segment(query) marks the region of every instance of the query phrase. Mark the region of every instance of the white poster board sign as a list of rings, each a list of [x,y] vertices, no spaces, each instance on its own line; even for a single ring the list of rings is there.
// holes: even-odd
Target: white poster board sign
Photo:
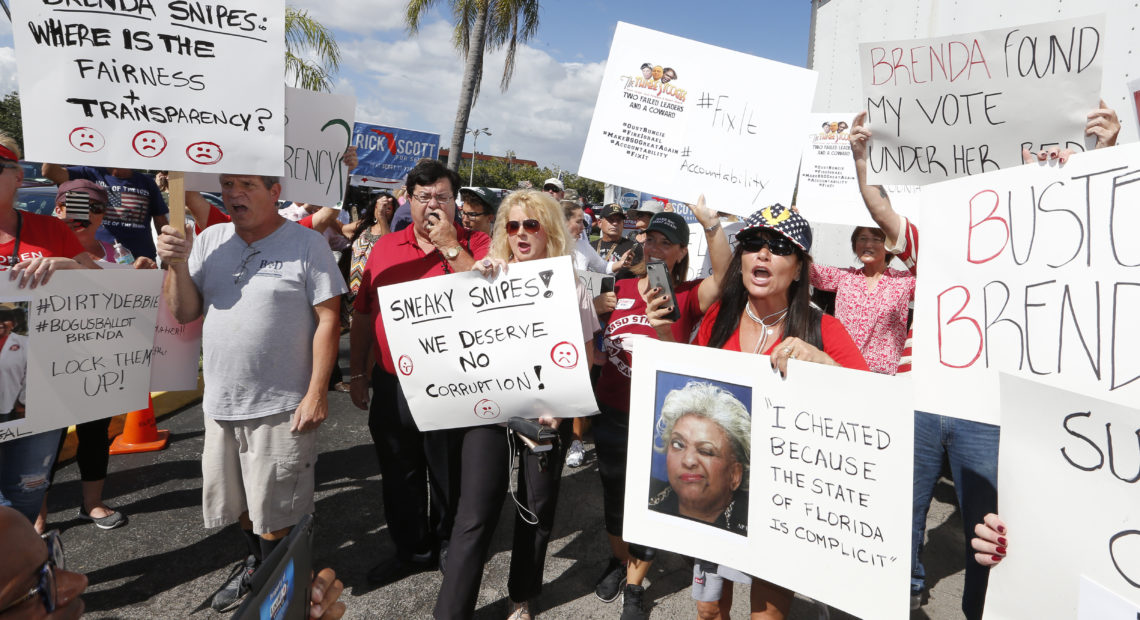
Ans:
[[[411,412],[420,431],[503,423],[515,416],[534,418],[550,414],[565,418],[590,415],[597,411],[590,383],[576,288],[577,277],[568,256],[509,265],[509,269],[491,281],[474,270],[382,287],[377,290],[390,350]]]
[[[807,70],[620,22],[618,22],[579,169],[579,175],[627,187],[653,188],[657,192],[695,205],[702,192],[712,208],[744,216],[773,203],[790,204],[794,188],[797,153],[802,143],[799,120],[810,110],[817,74]],[[772,96],[773,85],[779,85],[779,96]]]
[[[238,6],[191,2],[62,3],[56,0],[27,0],[12,4],[24,138],[27,159],[65,164],[193,171],[238,171],[251,174],[280,175],[283,162],[277,157],[283,137],[284,7],[283,0],[244,0]]]
[[[20,419],[0,424],[0,442],[147,407],[150,388],[150,373],[162,275],[158,270],[68,270],[55,273],[47,284],[34,289],[20,289],[6,277],[0,278],[0,300],[29,300],[26,318],[28,327],[26,365],[26,415]],[[0,385],[0,390],[6,397],[8,388]]]
[[[614,276],[582,269],[576,269],[576,274],[580,285],[585,288],[588,296],[592,299],[601,294],[601,286],[603,281],[607,278],[612,278]]]
[[[348,170],[341,160],[351,141],[355,110],[355,99],[351,97],[285,87],[284,172],[281,176],[282,190],[280,199],[332,207],[343,201],[345,188],[349,180]],[[186,175],[185,187],[190,190],[220,192],[220,181],[216,174],[195,173]]]
[[[165,296],[159,303],[158,321],[155,329],[154,352],[152,358],[150,391],[175,391],[196,389],[198,382],[203,317],[182,325],[175,319],[170,311]]]
[[[1087,113],[1098,106],[1102,76],[1104,15],[925,39],[861,43],[859,50],[865,107],[875,133],[868,150],[869,183],[919,185],[1021,165],[1023,147],[1036,151],[1053,146],[1081,151],[1093,147],[1096,139],[1083,136]],[[1034,105],[1045,100],[1049,105]]]
[[[1101,586],[1086,576],[1082,576],[1080,582],[1077,620],[1134,620],[1140,616],[1140,602],[1131,602]]]
[[[840,112],[836,113],[814,113],[809,115],[804,130],[807,139],[802,151],[796,199],[796,205],[800,213],[813,225],[825,223],[855,226],[876,226],[865,208],[859,189],[849,141],[849,132],[855,113]],[[917,186],[892,185],[887,187],[893,210],[915,221],[919,210]]]
[[[715,562],[767,580],[864,618],[899,619],[908,618],[913,454],[913,411],[907,399],[850,399],[852,393],[898,394],[909,389],[906,379],[794,361],[785,380],[771,370],[768,357],[644,339],[638,342],[633,374],[625,505],[625,539]],[[735,469],[728,454],[751,453],[728,504],[711,502],[700,487],[730,490]],[[702,434],[726,439],[712,450],[723,457],[709,459],[706,454],[698,467],[684,451]],[[714,506],[715,521],[683,517],[687,506]],[[686,415],[697,408],[724,421],[712,422]],[[741,407],[750,421],[741,423]],[[678,422],[668,424],[673,409]],[[694,481],[697,491],[683,488]]]
[[[1000,513],[1010,532],[1009,554],[990,574],[985,607],[985,619],[1077,618],[1082,579],[1088,578],[1133,605],[1132,616],[1094,616],[1100,620],[1133,620],[1140,609],[1140,519],[1135,478],[1140,471],[1137,437],[1140,432],[1140,411],[1002,373],[1001,378],[1002,432],[999,459]]]
[[[1140,403],[1140,359],[1132,345],[1140,341],[1140,324],[1130,318],[1140,313],[1140,245],[1130,242],[1132,231],[1140,230],[1140,211],[1123,207],[1140,203],[1140,143],[1077,154],[1065,165],[1034,163],[978,177],[963,178],[924,187],[920,252],[921,274],[916,287],[913,366],[917,410],[993,423],[998,423],[996,370],[1049,381],[1051,385],[1126,405]]]

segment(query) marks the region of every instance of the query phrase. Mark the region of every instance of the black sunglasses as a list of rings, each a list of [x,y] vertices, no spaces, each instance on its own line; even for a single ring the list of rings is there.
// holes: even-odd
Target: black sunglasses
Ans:
[[[537,233],[540,229],[541,225],[539,221],[535,219],[528,219],[521,222],[511,220],[506,222],[506,229],[508,234],[512,236],[517,235],[519,232],[520,228],[525,229],[526,232],[533,234]]]
[[[772,254],[780,256],[787,256],[794,253],[796,247],[792,241],[784,237],[779,237],[772,239],[758,235],[739,240],[739,244],[745,252],[758,252],[767,246]]]
[[[36,586],[23,596],[1,609],[0,615],[16,607],[37,596],[41,597],[46,613],[52,613],[57,609],[58,605],[56,570],[64,570],[64,559],[62,543],[57,530],[46,532],[42,537],[48,548],[48,559],[38,568],[38,580]]]

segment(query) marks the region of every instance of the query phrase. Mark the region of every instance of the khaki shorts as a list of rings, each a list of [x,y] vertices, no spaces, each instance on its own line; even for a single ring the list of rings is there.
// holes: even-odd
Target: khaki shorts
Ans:
[[[206,528],[220,527],[238,522],[241,513],[248,511],[255,534],[264,534],[293,526],[306,514],[314,512],[314,468],[317,456],[316,430],[297,433],[290,430],[293,411],[248,420],[222,421],[205,416],[205,438],[202,459],[203,481],[203,517]]]

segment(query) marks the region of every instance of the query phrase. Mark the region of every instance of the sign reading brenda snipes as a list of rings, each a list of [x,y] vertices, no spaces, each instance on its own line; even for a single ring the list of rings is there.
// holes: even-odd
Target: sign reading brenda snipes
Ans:
[[[28,159],[81,165],[281,175],[280,151],[283,137],[284,0],[247,0],[228,4],[181,1],[63,2],[56,0],[23,0],[12,5],[13,37],[17,53],[24,137]]]
[[[380,287],[377,292],[392,357],[411,412],[421,431],[502,423],[515,416],[535,418],[544,415],[573,418],[597,412],[588,374],[589,362],[581,326],[575,273],[569,256],[510,265],[492,281],[473,271]]]
[[[809,112],[816,82],[815,72],[620,22],[615,33],[580,165],[580,175],[627,187],[649,188],[658,193],[695,204],[702,193],[713,208],[743,216],[772,203],[790,204],[796,179],[797,157],[802,144],[799,120]]]
[[[862,43],[859,50],[865,107],[875,135],[868,151],[870,183],[919,185],[1022,165],[1022,148],[1035,152],[1054,146],[1081,151],[1095,142],[1084,136],[1086,114],[1097,107],[1102,75],[1104,16],[1097,16],[928,39]]]

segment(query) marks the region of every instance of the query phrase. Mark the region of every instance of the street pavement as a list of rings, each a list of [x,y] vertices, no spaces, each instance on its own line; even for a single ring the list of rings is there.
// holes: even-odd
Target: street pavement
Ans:
[[[160,452],[112,457],[104,501],[128,515],[131,522],[118,530],[104,531],[76,517],[81,493],[75,461],[63,463],[50,493],[48,527],[62,530],[69,568],[86,573],[91,583],[84,596],[88,618],[221,618],[207,606],[210,596],[245,552],[240,535],[232,528],[207,530],[202,527],[200,458],[203,439],[202,409],[194,404],[159,420],[159,428],[171,431],[170,445]],[[429,618],[442,579],[438,572],[422,573],[383,588],[370,587],[364,578],[370,566],[394,551],[387,533],[380,498],[382,482],[367,426],[367,414],[355,408],[346,394],[330,393],[330,417],[319,430],[321,455],[317,468],[317,517],[315,555],[318,566],[333,566],[346,585],[347,618]],[[531,606],[541,618],[619,618],[622,603],[604,604],[593,595],[594,580],[607,562],[608,550],[602,519],[601,491],[592,444],[584,467],[565,470],[557,516],[545,570],[543,594]],[[964,565],[962,524],[954,507],[953,487],[946,480],[940,481],[928,521],[927,571],[932,590],[924,608],[910,617],[937,620],[958,618]],[[688,589],[692,571],[687,559],[665,552],[651,569],[646,595],[652,606],[650,618],[692,618],[697,614]],[[509,498],[502,513],[483,579],[475,619],[503,619],[508,613],[506,586],[513,515]],[[790,616],[792,620],[815,620],[820,616],[813,602],[797,597]],[[748,588],[736,585],[733,617],[748,618]],[[853,617],[833,610],[831,619],[846,620]]]

